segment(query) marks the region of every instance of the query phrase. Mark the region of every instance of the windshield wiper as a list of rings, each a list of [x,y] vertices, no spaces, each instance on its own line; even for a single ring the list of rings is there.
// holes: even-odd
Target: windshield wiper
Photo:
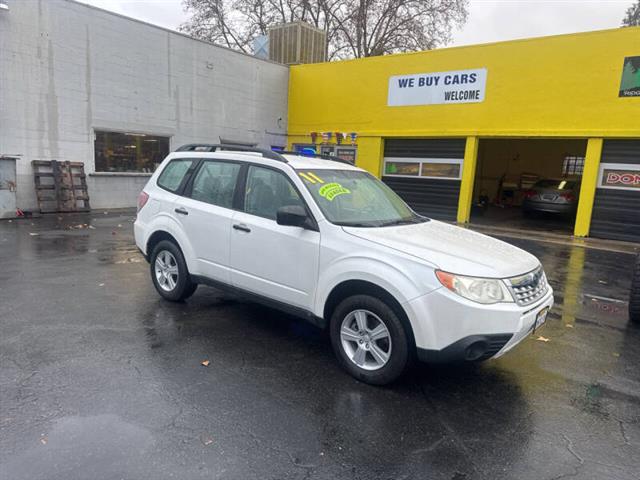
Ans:
[[[385,221],[355,222],[334,222],[336,225],[348,227],[355,227],[374,228],[391,226],[413,224],[428,222],[429,218],[420,216],[416,216],[416,217],[397,219]]]
[[[381,226],[378,224],[367,223],[361,222],[335,222],[336,225],[347,227],[365,227],[369,228]]]
[[[429,220],[423,217],[413,217],[408,219],[397,219],[382,223],[380,226],[386,227],[387,226],[392,226],[423,223]]]

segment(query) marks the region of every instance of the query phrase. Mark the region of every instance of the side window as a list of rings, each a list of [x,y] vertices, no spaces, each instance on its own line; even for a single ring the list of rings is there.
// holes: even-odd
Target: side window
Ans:
[[[285,175],[277,171],[260,167],[250,166],[248,172],[245,197],[245,212],[251,214],[275,220],[277,210],[281,207],[295,205],[303,205],[303,202],[298,193]]]
[[[157,180],[157,184],[161,187],[172,192],[176,192],[180,186],[186,173],[195,161],[192,159],[177,159],[170,161],[164,169]]]
[[[191,197],[196,200],[227,208],[231,208],[233,203],[233,198],[237,179],[240,168],[239,164],[233,163],[210,161],[205,161],[199,170],[194,180]]]

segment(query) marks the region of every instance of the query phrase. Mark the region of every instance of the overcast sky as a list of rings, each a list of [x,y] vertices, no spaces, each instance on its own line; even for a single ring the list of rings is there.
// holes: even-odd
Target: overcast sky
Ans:
[[[469,18],[465,26],[454,34],[453,45],[462,45],[483,43],[529,37],[612,28],[619,27],[626,9],[634,2],[631,0],[470,0]],[[79,0],[93,5],[168,28],[174,29],[187,18],[180,0]]]

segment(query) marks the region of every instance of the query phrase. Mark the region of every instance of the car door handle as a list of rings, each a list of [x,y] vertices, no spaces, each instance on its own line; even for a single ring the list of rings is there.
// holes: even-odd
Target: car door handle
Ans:
[[[251,229],[244,225],[238,224],[234,224],[233,227],[233,229],[241,231],[248,233],[251,232]]]
[[[181,207],[179,208],[175,208],[175,213],[183,215],[188,215],[188,211],[185,209]]]

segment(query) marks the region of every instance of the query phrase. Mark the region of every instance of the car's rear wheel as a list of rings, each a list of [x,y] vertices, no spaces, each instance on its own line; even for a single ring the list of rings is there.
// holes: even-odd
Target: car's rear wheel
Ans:
[[[152,252],[150,260],[150,267],[152,280],[156,289],[161,296],[167,300],[176,302],[184,300],[190,297],[197,290],[197,284],[191,281],[187,266],[181,251],[173,242],[167,240],[163,240],[156,245]]]
[[[331,342],[337,357],[343,367],[354,377],[369,384],[383,385],[394,381],[404,372],[409,360],[409,342],[404,326],[392,308],[380,299],[366,295],[355,295],[342,301],[333,312],[330,324]]]
[[[629,314],[631,321],[636,323],[640,323],[640,255],[638,255],[636,259],[630,295],[629,302]]]

